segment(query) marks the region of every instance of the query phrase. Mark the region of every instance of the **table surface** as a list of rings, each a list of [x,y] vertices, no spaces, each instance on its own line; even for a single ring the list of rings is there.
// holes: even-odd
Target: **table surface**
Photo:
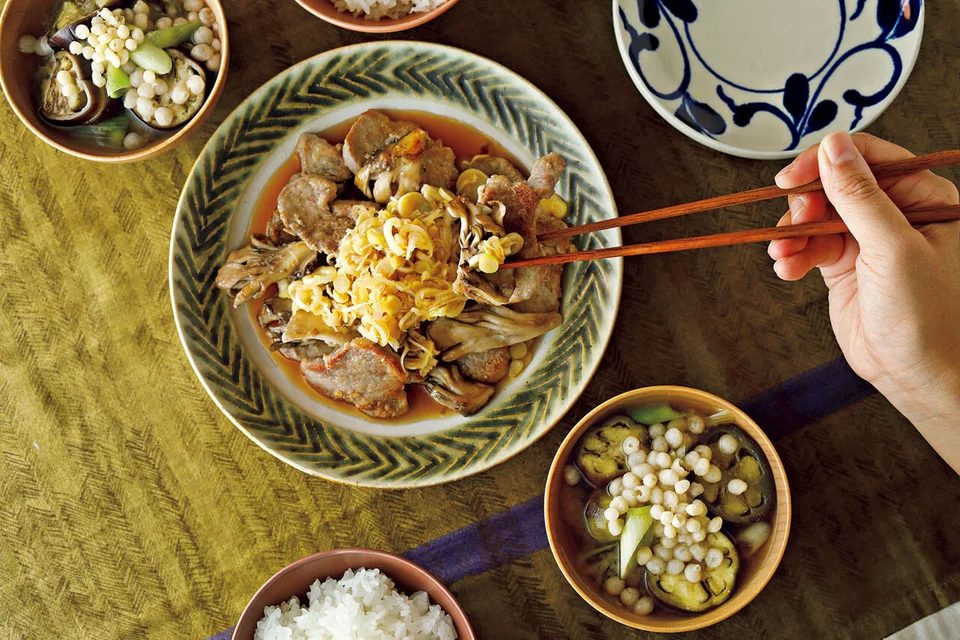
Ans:
[[[550,462],[563,435],[590,407],[624,390],[657,383],[685,383],[739,402],[840,355],[830,330],[824,285],[816,275],[794,285],[777,281],[763,245],[629,259],[617,328],[600,370],[568,417],[533,447],[491,471],[445,486],[396,492],[342,486],[305,475],[270,456],[233,427],[203,391],[187,362],[175,331],[167,288],[167,244],[179,192],[196,156],[219,122],[261,83],[296,62],[333,47],[377,39],[336,29],[309,16],[291,0],[260,2],[225,1],[234,48],[226,90],[212,118],[179,148],[148,162],[115,167],[76,161],[34,139],[5,103],[0,108],[0,531],[0,636],[7,638],[205,638],[232,626],[251,595],[270,575],[292,561],[320,550],[358,545],[402,553],[540,495]],[[768,588],[738,616],[691,637],[882,637],[960,598],[960,489],[960,481],[888,402],[875,395],[776,440],[794,491],[794,526],[785,558]],[[737,159],[700,147],[660,119],[633,88],[614,43],[610,2],[599,0],[464,0],[434,23],[396,36],[457,46],[490,57],[529,79],[555,100],[580,127],[598,155],[624,213],[770,184],[781,163]],[[548,549],[541,549],[494,569],[452,584],[481,637],[642,637],[598,615],[566,584]],[[960,146],[959,15],[945,3],[930,3],[918,66],[898,100],[869,130],[920,153]],[[626,230],[626,243],[773,225],[783,212],[784,203],[760,203]],[[777,403],[767,404],[768,424],[776,424]]]

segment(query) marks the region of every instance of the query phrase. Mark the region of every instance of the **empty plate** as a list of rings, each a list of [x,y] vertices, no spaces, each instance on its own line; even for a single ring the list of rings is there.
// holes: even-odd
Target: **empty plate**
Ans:
[[[673,126],[695,140],[714,149],[742,157],[771,159],[792,157],[834,130],[862,130],[880,115],[899,93],[913,68],[921,42],[924,12],[922,0],[730,0],[718,3],[701,0],[613,0],[614,22],[620,51],[631,78],[647,101]]]

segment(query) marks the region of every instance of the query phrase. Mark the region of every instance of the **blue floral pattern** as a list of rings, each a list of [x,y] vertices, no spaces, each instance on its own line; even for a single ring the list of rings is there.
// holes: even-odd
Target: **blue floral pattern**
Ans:
[[[854,57],[869,51],[878,51],[888,56],[892,64],[892,73],[886,84],[874,93],[866,95],[852,88],[842,92],[842,100],[852,108],[852,120],[847,123],[836,123],[854,129],[863,121],[865,110],[886,100],[896,88],[904,70],[904,60],[892,42],[914,31],[921,16],[922,0],[876,0],[875,20],[880,32],[875,38],[852,46],[841,47],[845,31],[853,21],[871,19],[866,10],[868,0],[849,0],[854,11],[848,11],[848,0],[838,0],[841,20],[837,42],[827,61],[815,72],[809,75],[794,73],[788,76],[780,89],[759,89],[742,86],[722,76],[699,53],[689,27],[698,19],[699,12],[694,0],[621,0],[618,7],[621,24],[629,39],[629,61],[647,90],[662,101],[677,104],[674,115],[696,132],[715,140],[728,130],[729,123],[737,127],[747,127],[757,113],[767,113],[781,121],[789,134],[790,141],[783,151],[796,150],[803,136],[820,131],[834,123],[840,112],[837,100],[823,97],[825,87],[840,69]],[[662,35],[661,22],[670,28],[666,32],[675,38],[682,60],[683,71],[675,87],[668,90],[658,89],[649,81],[641,60],[641,53],[659,51],[661,43],[654,30]],[[716,97],[691,95],[691,79],[694,72],[692,57],[717,80]],[[636,3],[639,24],[632,23],[623,8],[630,3]],[[748,100],[738,101],[731,95],[735,89],[739,95],[747,94]]]

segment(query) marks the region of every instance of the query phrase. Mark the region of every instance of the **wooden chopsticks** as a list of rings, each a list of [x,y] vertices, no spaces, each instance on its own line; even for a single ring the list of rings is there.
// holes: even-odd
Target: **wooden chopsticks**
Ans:
[[[575,262],[579,261],[673,252],[694,249],[727,246],[789,238],[829,235],[849,231],[843,221],[833,220],[813,223],[741,231],[598,249],[509,261],[501,265],[504,269]],[[717,209],[738,204],[757,202],[776,198],[822,190],[822,183],[818,180],[792,189],[770,186],[591,223],[539,235],[538,241],[553,240],[595,231],[626,226]],[[878,180],[960,163],[960,150],[948,150],[904,160],[873,165],[871,169]],[[960,204],[912,211],[904,214],[913,226],[943,222],[960,221]]]
[[[619,247],[613,247],[509,261],[503,264],[501,269],[562,264],[579,261],[664,253],[695,249],[727,246],[789,238],[819,236],[843,233],[848,230],[845,224],[839,220],[748,230],[646,243]],[[960,221],[960,205],[949,206],[917,210],[905,213],[907,220],[914,226],[934,223]]]
[[[717,209],[735,205],[762,201],[776,198],[822,190],[822,183],[818,180],[792,189],[782,189],[776,186],[769,186],[738,193],[730,194],[600,221],[539,235],[538,240],[542,241],[567,237],[595,231],[626,226]],[[960,164],[960,150],[948,150],[894,162],[876,164],[871,167],[874,174],[878,179],[902,175],[951,165]]]

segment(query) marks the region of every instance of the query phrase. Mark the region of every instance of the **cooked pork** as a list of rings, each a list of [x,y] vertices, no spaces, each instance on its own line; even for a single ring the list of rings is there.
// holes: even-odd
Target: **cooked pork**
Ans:
[[[314,133],[303,133],[297,141],[297,150],[301,163],[301,169],[303,173],[317,175],[336,183],[342,183],[351,179],[353,175],[345,163],[341,151],[342,145],[332,145],[325,139]]]
[[[268,221],[265,231],[265,235],[273,244],[278,245],[285,244],[297,240],[297,237],[286,230],[285,224],[278,210],[275,210]]]
[[[426,149],[419,159],[420,172],[418,189],[425,184],[441,187],[454,191],[459,173],[454,165],[456,157],[454,151],[448,147],[442,146],[437,146]]]
[[[495,391],[495,387],[478,382],[472,382],[464,379],[455,363],[450,365],[439,365],[433,369],[423,384],[431,396],[439,403],[454,410],[463,415],[472,415],[481,409],[489,400]]]
[[[433,140],[426,131],[410,123],[390,121],[385,115],[375,111],[368,111],[357,119],[347,134],[344,150],[346,165],[356,173],[354,184],[367,196],[379,203],[385,203],[392,197],[419,190],[424,183],[453,190],[459,173],[455,165],[455,155],[452,150]]]
[[[506,346],[477,353],[466,354],[457,361],[457,365],[464,376],[473,380],[489,384],[496,384],[505,378],[509,370],[510,360],[509,351]]]
[[[278,209],[286,229],[294,233],[313,249],[329,254],[336,254],[340,243],[346,232],[354,226],[354,219],[349,216],[349,209],[346,216],[336,215],[330,210],[330,203],[337,197],[337,185],[325,178],[315,175],[301,173],[293,176],[280,193],[278,199]]]
[[[536,226],[536,232],[538,236],[551,232],[567,229],[569,225],[563,220],[551,215],[541,215],[537,217]],[[541,255],[555,255],[559,253],[565,253],[568,249],[570,242],[570,238],[559,238],[539,242]]]
[[[522,312],[533,313],[555,312],[559,310],[563,269],[562,265],[540,265],[516,270],[513,291],[510,299],[512,308]],[[539,234],[568,227],[563,221],[551,216],[543,216],[537,219],[536,229]],[[568,244],[566,239],[539,243],[539,255],[552,255],[565,251]]]
[[[515,288],[511,296],[511,307],[521,312],[528,313],[548,313],[558,311],[560,304],[562,265],[541,265],[516,270]]]
[[[320,359],[305,360],[301,362],[301,372],[310,386],[327,397],[351,403],[364,413],[376,418],[396,418],[406,413],[409,408],[405,386],[407,376],[396,354],[364,338],[356,338],[336,351]]]
[[[527,182],[537,193],[542,198],[548,198],[554,195],[554,189],[560,178],[566,164],[562,157],[556,153],[550,153],[538,159],[533,165],[530,176]]]
[[[485,304],[503,305],[509,304],[519,311],[527,313],[548,313],[558,311],[562,265],[547,265],[500,272],[491,277],[473,271],[459,275],[454,287],[469,298]],[[536,238],[538,233],[537,206],[541,198],[530,185],[524,182],[511,182],[504,176],[497,175],[490,178],[480,190],[480,203],[490,206],[500,202],[505,208],[502,219],[505,231],[519,233],[525,241],[517,255],[521,258],[539,257],[547,247],[541,247]],[[545,176],[551,167],[562,166],[563,160],[557,156],[553,159],[546,155],[534,164],[540,176]],[[557,247],[552,244],[548,251],[557,252]],[[544,221],[545,226],[553,222]]]
[[[461,163],[461,171],[465,171],[469,169],[475,169],[480,171],[488,176],[500,175],[504,176],[511,182],[522,182],[524,179],[520,171],[508,160],[504,158],[483,154],[475,156],[468,161]]]
[[[390,120],[387,116],[375,110],[369,110],[357,118],[346,135],[342,151],[346,166],[355,174],[378,152],[390,145],[395,143],[418,127],[414,123]]]
[[[294,242],[278,247],[262,237],[254,237],[249,245],[229,254],[224,265],[220,269],[217,275],[216,283],[219,288],[229,291],[235,295],[234,307],[238,307],[249,300],[262,297],[269,286],[285,278],[298,279],[311,272],[318,258],[317,250],[312,249],[303,242]]]
[[[503,225],[506,231],[518,233],[524,240],[524,246],[520,253],[520,257],[534,257],[538,255],[535,227],[536,209],[540,199],[534,190],[524,182],[513,182],[501,175],[495,175],[488,179],[487,183],[480,188],[480,197],[479,201],[480,205],[495,206],[496,202],[502,203],[506,209],[503,215]]]
[[[431,323],[428,329],[428,335],[434,342],[437,348],[441,350],[440,359],[445,362],[457,361],[465,355],[520,343],[540,336],[561,324],[562,318],[559,313],[522,313],[506,307],[474,307],[466,310],[455,318],[443,318]]]

